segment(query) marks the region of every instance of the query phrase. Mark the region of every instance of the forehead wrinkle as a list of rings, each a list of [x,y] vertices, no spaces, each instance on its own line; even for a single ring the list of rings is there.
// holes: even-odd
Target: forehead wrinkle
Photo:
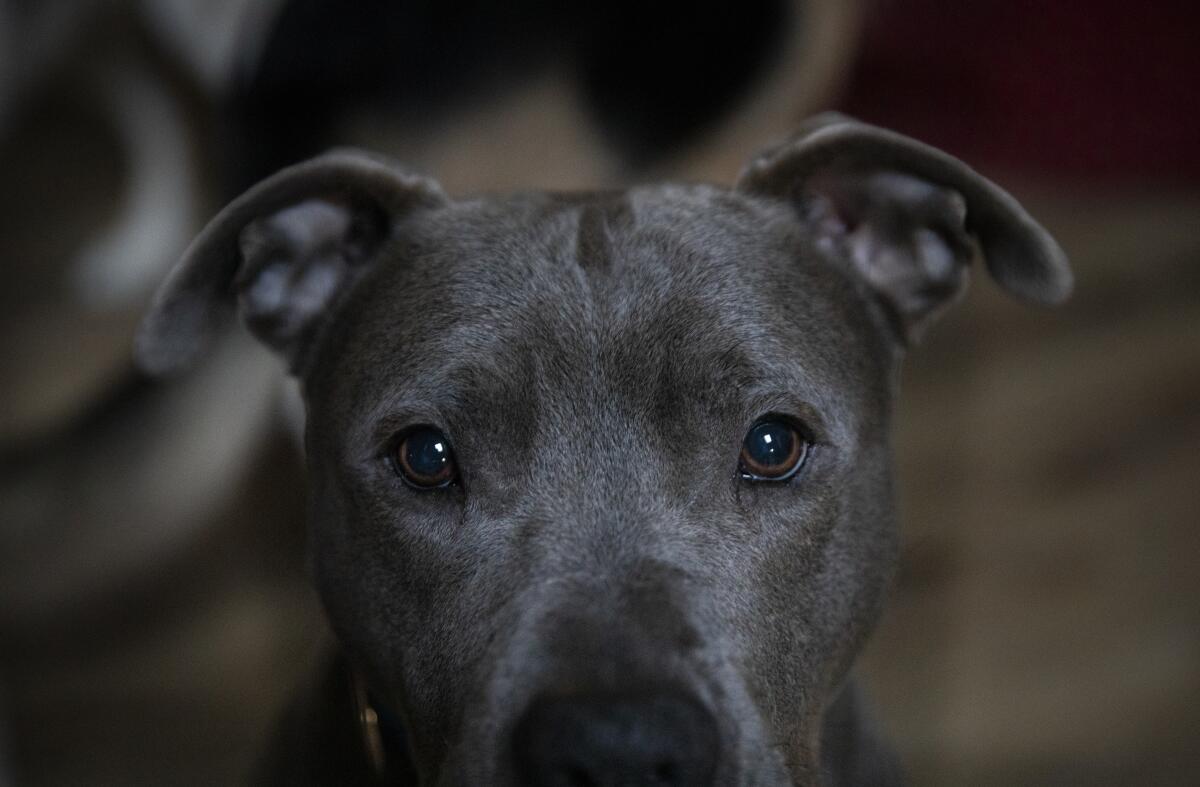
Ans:
[[[804,291],[794,291],[798,279],[822,294],[826,288],[794,253],[765,246],[762,239],[755,244],[705,222],[679,225],[653,215],[636,231],[620,238],[630,262],[621,281],[623,311],[606,325],[607,377],[627,383],[625,393],[635,411],[649,423],[670,418],[674,409],[691,404],[714,416],[743,410],[763,401],[798,402],[822,414],[822,420],[842,438],[858,430],[847,418],[842,398],[852,392],[840,354],[848,337],[835,335],[841,328],[829,323],[824,309],[810,309]],[[744,249],[764,251],[770,259],[738,259]],[[680,207],[655,203],[652,212]],[[804,335],[815,332],[829,341],[813,341]],[[785,274],[775,268],[791,264],[797,269]],[[642,385],[627,385],[640,373]],[[793,283],[781,289],[780,280]],[[812,353],[813,344],[824,350]]]
[[[591,200],[583,203],[575,213],[576,232],[575,245],[575,261],[580,268],[588,272],[605,273],[612,267],[614,254],[613,235],[627,229],[636,223],[631,203],[623,193],[599,193]]]
[[[595,403],[605,397],[596,389],[597,295],[592,279],[576,264],[573,256],[580,212],[570,205],[555,204],[542,207],[525,227],[516,229],[507,248],[522,257],[520,263],[537,268],[517,286],[517,292],[486,292],[485,301],[495,305],[471,323],[471,333],[482,335],[478,348],[453,372],[455,406],[466,412],[492,403],[519,400],[527,405],[525,422],[530,433],[544,437],[564,424],[581,424],[595,420]],[[496,412],[496,418],[511,418],[512,412]],[[481,395],[488,396],[490,403],[475,401]]]

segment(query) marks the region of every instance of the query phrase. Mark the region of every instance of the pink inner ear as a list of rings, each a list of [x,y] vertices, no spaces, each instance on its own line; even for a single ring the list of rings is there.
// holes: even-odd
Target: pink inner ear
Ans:
[[[820,231],[832,234],[844,234],[856,228],[865,210],[864,177],[859,175],[828,173],[814,176],[805,183],[801,199],[809,219],[815,223]]]
[[[905,236],[885,236],[870,224],[865,224],[848,234],[848,244],[851,261],[858,272],[873,286],[888,293],[895,301],[921,295],[934,295],[957,283],[961,269],[968,261],[955,253],[944,237],[934,230],[924,227],[911,227]]]
[[[847,238],[855,227],[844,208],[840,209],[835,201],[825,192],[807,192],[801,199],[801,211],[813,231],[817,247],[826,255],[834,255],[843,249]]]
[[[293,309],[298,313],[310,319],[329,306],[341,285],[346,273],[347,264],[340,254],[333,253],[325,256],[315,259],[294,278],[293,293]]]
[[[262,268],[243,292],[243,304],[245,309],[260,313],[267,313],[276,311],[283,307],[287,295],[290,270],[289,265],[281,261],[277,261]]]
[[[254,221],[245,227],[239,237],[242,262],[236,281],[242,313],[248,327],[265,342],[294,361],[294,355],[312,335],[315,327],[325,316],[341,289],[352,276],[351,250],[347,248],[347,237],[353,226],[353,214],[347,205],[313,198]]]
[[[886,171],[865,173],[824,173],[807,181],[801,200],[819,250],[842,262],[873,289],[899,319],[907,339],[911,339],[965,287],[966,269],[974,250],[965,228],[965,201],[957,192],[904,174]]]

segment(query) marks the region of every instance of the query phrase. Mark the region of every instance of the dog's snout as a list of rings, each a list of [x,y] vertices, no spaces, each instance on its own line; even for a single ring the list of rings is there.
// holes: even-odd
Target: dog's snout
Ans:
[[[548,697],[536,700],[519,720],[513,738],[515,760],[520,783],[542,787],[632,787],[652,784],[659,787],[687,787],[712,784],[720,747],[716,723],[710,712],[695,699],[683,693],[624,694],[603,694]]]

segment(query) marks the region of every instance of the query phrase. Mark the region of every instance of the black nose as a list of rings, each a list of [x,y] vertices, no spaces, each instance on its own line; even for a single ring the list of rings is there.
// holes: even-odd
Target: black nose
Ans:
[[[719,739],[714,718],[699,702],[683,694],[660,693],[637,695],[600,694],[542,698],[534,702],[520,719],[514,733],[514,754],[520,784],[536,787],[675,787],[711,785],[717,761]]]

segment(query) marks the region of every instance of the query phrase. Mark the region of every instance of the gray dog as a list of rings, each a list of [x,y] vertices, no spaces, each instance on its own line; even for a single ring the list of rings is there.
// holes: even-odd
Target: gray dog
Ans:
[[[653,185],[617,192],[450,198],[435,184],[366,154],[341,150],[286,169],[237,198],[202,232],[162,289],[139,337],[139,359],[148,370],[165,373],[193,359],[235,301],[248,328],[286,360],[305,391],[314,578],[348,664],[342,686],[368,699],[357,707],[385,732],[370,746],[380,771],[436,785],[741,785],[896,784],[897,770],[858,709],[849,670],[877,619],[897,557],[888,424],[898,365],[906,347],[963,289],[976,250],[999,285],[1028,300],[1058,303],[1072,287],[1062,251],[1010,196],[952,157],[894,133],[828,114],[749,163],[732,190],[708,185]],[[341,735],[320,708],[309,705],[309,751],[291,751],[291,770],[343,784],[351,770],[320,777],[316,765],[295,766]]]

